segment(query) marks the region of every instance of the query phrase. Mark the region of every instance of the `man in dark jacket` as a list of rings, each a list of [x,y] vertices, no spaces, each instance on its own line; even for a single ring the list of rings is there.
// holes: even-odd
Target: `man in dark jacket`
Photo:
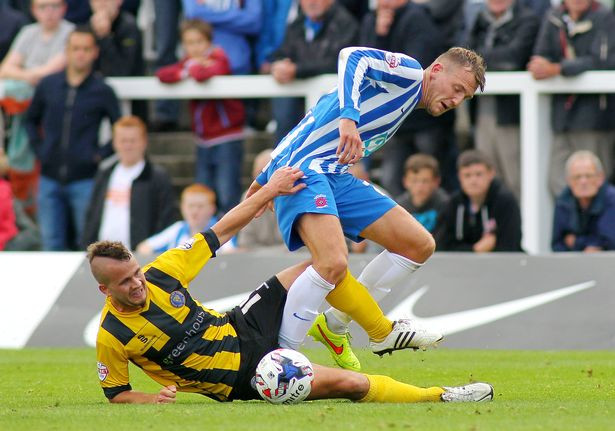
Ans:
[[[123,117],[114,124],[113,132],[113,146],[118,157],[118,162],[99,172],[96,178],[91,200],[88,208],[82,244],[84,248],[89,244],[98,240],[120,241],[134,250],[139,243],[154,234],[162,230],[177,220],[176,202],[170,178],[163,169],[150,163],[145,157],[147,142],[147,130],[142,120],[134,116]]]
[[[566,164],[566,174],[568,185],[556,201],[553,226],[552,247],[553,251],[574,251],[595,252],[605,250],[615,250],[615,187],[606,182],[601,162],[594,154],[588,151],[577,151],[571,155]]]
[[[357,39],[358,25],[352,15],[343,7],[339,5],[333,0],[300,0],[300,12],[298,16],[287,28],[284,40],[280,48],[272,54],[270,72],[275,80],[282,84],[290,83],[296,79],[306,78],[326,73],[335,73],[337,69],[338,54],[342,48],[354,45]],[[304,102],[302,98],[277,98],[272,101],[273,116],[277,123],[276,138],[276,145],[300,121],[304,114]]]
[[[534,55],[528,65],[528,69],[535,79],[544,79],[559,75],[566,77],[576,76],[587,70],[615,69],[615,15],[596,1],[588,0],[564,0],[563,4],[551,10],[543,22],[534,50]],[[568,95],[552,96],[552,126],[554,134],[551,150],[549,173],[549,186],[553,196],[559,195],[566,185],[565,172],[565,162],[575,150],[588,150],[597,155],[603,164],[607,177],[611,174],[615,121],[615,96],[606,94]]]
[[[110,145],[100,148],[98,134],[101,122],[106,118],[113,122],[119,117],[119,105],[113,90],[99,77],[92,73],[93,64],[98,54],[95,37],[89,30],[81,28],[70,33],[66,48],[67,70],[46,77],[38,85],[26,116],[26,124],[29,140],[41,164],[41,177],[39,185],[38,214],[44,250],[67,250],[73,240],[78,241],[83,231],[86,210],[92,190],[94,177],[100,160],[111,153]],[[72,224],[74,232],[68,229]]]
[[[452,196],[439,221],[435,237],[439,251],[473,251],[478,253],[496,251],[521,251],[521,219],[519,206],[511,192],[496,178],[492,162],[478,150],[467,150],[459,156],[458,167],[461,190]]]
[[[467,46],[483,55],[490,71],[523,71],[530,58],[539,27],[539,20],[531,10],[524,8],[517,0],[488,0],[485,8],[477,17],[471,28]],[[516,95],[502,95],[498,96],[482,96],[476,100],[477,110],[475,142],[476,148],[482,151],[494,162],[496,173],[513,193],[518,201],[520,197],[520,98]]]
[[[122,0],[90,0],[90,5],[92,12],[89,23],[96,37],[100,52],[96,63],[95,70],[99,71],[105,76],[140,76],[144,74],[141,34],[135,19],[130,13],[121,11]]]

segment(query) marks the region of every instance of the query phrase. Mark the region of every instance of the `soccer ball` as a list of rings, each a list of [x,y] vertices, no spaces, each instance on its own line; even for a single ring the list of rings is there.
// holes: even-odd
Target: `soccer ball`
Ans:
[[[260,396],[265,400],[274,404],[289,404],[301,402],[309,395],[314,375],[312,366],[307,357],[297,351],[288,349],[277,349],[265,355],[260,361],[256,368],[255,379],[255,387]]]

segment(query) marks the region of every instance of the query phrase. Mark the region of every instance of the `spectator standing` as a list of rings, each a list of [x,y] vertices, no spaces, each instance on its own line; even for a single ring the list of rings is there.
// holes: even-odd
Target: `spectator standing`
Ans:
[[[228,57],[232,74],[248,74],[252,72],[250,38],[258,35],[262,24],[262,0],[246,0],[242,1],[236,0],[223,1],[219,0],[182,0],[184,14],[187,19],[199,19],[208,23],[213,27],[213,43],[223,49]]]
[[[30,141],[41,164],[41,177],[38,201],[39,211],[39,223],[44,250],[67,250],[73,241],[78,242],[82,234],[85,221],[85,213],[89,201],[98,164],[105,156],[111,153],[109,145],[103,147],[99,146],[98,133],[101,122],[106,118],[113,122],[119,117],[119,104],[113,90],[91,71],[98,54],[95,37],[88,29],[80,28],[70,34],[66,49],[67,66],[65,70],[44,78],[36,88],[32,103],[26,115],[26,125]],[[75,232],[68,230],[71,222]]]
[[[396,199],[397,203],[405,209],[411,214],[431,233],[435,232],[438,220],[448,201],[448,196],[446,192],[440,188],[440,174],[438,161],[434,157],[424,154],[415,154],[407,159],[405,165],[405,171],[403,182],[406,192]]]
[[[98,240],[121,241],[134,250],[140,242],[163,229],[176,220],[175,198],[170,178],[164,170],[148,161],[145,156],[147,145],[147,132],[145,124],[136,116],[127,116],[119,119],[113,126],[113,146],[119,160],[111,166],[100,171],[97,175],[91,199],[89,203],[82,242],[83,247]]]
[[[448,251],[472,251],[478,253],[496,251],[521,251],[521,219],[519,206],[511,192],[496,178],[492,163],[484,154],[477,150],[468,150],[459,155],[458,168],[461,190],[453,194],[442,214],[435,237],[439,250]]]
[[[142,42],[141,33],[137,26],[135,18],[130,13],[121,11],[122,0],[90,0],[90,6],[93,13],[89,20],[90,26],[96,37],[99,48],[99,56],[95,65],[95,70],[99,71],[105,76],[140,76],[144,74],[144,67],[142,53]]]
[[[0,62],[2,61],[9,51],[9,49],[15,37],[21,28],[28,23],[28,18],[22,13],[14,9],[5,2],[0,1]]]
[[[570,156],[566,164],[566,176],[568,185],[556,201],[553,226],[552,249],[557,252],[566,251],[576,251],[593,252],[607,250],[615,250],[615,187],[606,182],[601,162],[594,154],[588,151],[577,151]]]
[[[300,12],[296,19],[288,26],[282,45],[271,57],[271,67],[269,72],[279,84],[286,84],[298,79],[306,78],[326,73],[337,73],[337,60],[339,52],[342,48],[355,44],[357,40],[358,25],[353,17],[348,11],[333,0],[299,0]],[[274,98],[272,102],[272,114],[277,123],[277,128],[275,134],[276,146],[301,119],[305,111],[304,100],[300,98]]]
[[[539,26],[539,20],[531,10],[524,8],[517,0],[487,0],[485,9],[479,13],[470,30],[467,46],[482,55],[491,71],[517,71],[524,70],[531,56]],[[516,95],[501,95],[497,96],[482,96],[476,99],[477,109],[475,136],[476,148],[482,151],[494,162],[496,173],[513,193],[519,202],[520,196],[520,98]]]
[[[534,50],[534,54],[527,67],[535,79],[540,80],[560,75],[565,77],[576,76],[585,71],[611,69],[615,68],[615,15],[597,2],[590,0],[564,0],[562,5],[551,10],[542,24]],[[552,127],[554,134],[551,148],[549,172],[549,187],[553,196],[559,195],[566,185],[565,170],[565,162],[575,150],[589,150],[598,156],[602,163],[607,176],[612,173],[615,108],[615,96],[603,94],[563,94],[552,96]]]
[[[243,154],[243,131],[245,120],[243,104],[237,100],[191,100],[190,105],[192,126],[197,142],[196,181],[206,185],[214,190],[218,199],[218,209],[224,214],[239,202],[241,195],[240,177]],[[184,21],[181,28],[182,45],[187,56],[179,63],[161,68],[156,74],[163,83],[174,83],[186,78],[193,78],[200,83],[216,75],[228,75],[231,71],[229,61],[223,49],[212,44],[212,27],[207,23],[198,19]]]
[[[28,137],[23,122],[23,112],[33,94],[33,89],[43,77],[61,70],[65,67],[66,61],[65,53],[66,39],[75,26],[63,19],[67,6],[63,0],[33,0],[30,8],[36,22],[22,28],[17,35],[8,53],[0,66],[0,78],[4,80],[4,95],[24,103],[22,108],[13,112],[11,123],[11,136],[7,151],[10,166],[9,177],[15,198],[21,201],[30,214],[35,215],[39,173],[32,147],[28,142]]]
[[[421,64],[431,64],[446,48],[446,40],[426,7],[406,0],[378,0],[376,10],[366,15],[361,26],[359,45],[382,49],[387,51],[404,53],[414,58]],[[404,190],[402,180],[404,173],[404,161],[413,153],[423,153],[432,155],[441,162],[445,159],[450,146],[455,144],[453,130],[455,115],[452,110],[439,117],[430,116],[425,110],[417,110],[402,125],[390,141],[383,149],[382,171],[381,182],[384,188],[394,196],[402,194]],[[449,175],[454,175],[454,171]]]
[[[154,26],[156,53],[156,58],[155,65],[157,69],[177,62],[177,57],[176,53],[179,41],[179,28],[180,14],[182,9],[181,0],[154,0],[154,11],[155,15]],[[154,105],[154,118],[153,131],[169,131],[177,128],[178,124],[180,103],[176,100],[157,100]]]
[[[295,4],[295,0],[263,0],[262,23],[262,27],[254,45],[254,55],[257,70],[262,73],[269,73],[270,68],[269,59],[272,54],[280,47],[283,42],[289,17],[291,10],[295,11],[294,15],[297,15]]]

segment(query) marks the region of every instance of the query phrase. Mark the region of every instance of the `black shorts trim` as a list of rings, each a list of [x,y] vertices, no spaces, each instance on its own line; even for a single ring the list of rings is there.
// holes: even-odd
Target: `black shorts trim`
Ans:
[[[275,275],[268,280],[252,293],[244,303],[236,307],[228,314],[230,322],[237,331],[240,344],[240,365],[236,381],[229,396],[229,400],[237,399],[241,400],[260,399],[259,395],[251,385],[251,381],[254,375],[257,364],[265,354],[279,347],[278,342],[278,337],[283,315],[287,292]]]
[[[126,391],[131,391],[132,389],[131,384],[119,386],[107,388],[103,388],[103,391],[106,397],[110,400],[112,399],[119,394]]]

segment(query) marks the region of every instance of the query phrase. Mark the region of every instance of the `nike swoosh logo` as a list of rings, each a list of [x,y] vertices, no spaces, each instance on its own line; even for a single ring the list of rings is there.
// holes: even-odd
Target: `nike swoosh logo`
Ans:
[[[439,329],[445,336],[483,325],[548,303],[573,294],[596,286],[596,282],[592,280],[551,291],[489,306],[442,315],[423,318],[416,316],[413,311],[415,305],[422,296],[428,291],[429,287],[425,286],[419,289],[400,303],[386,315],[392,320],[407,318],[415,319],[431,327]]]
[[[306,319],[301,317],[298,315],[297,314],[295,311],[293,314],[293,316],[301,320],[306,321],[310,321],[310,319]]]
[[[332,348],[337,355],[341,355],[343,353],[343,349],[344,349],[343,345],[339,346],[338,346],[331,341],[326,335],[321,328],[320,325],[316,325],[320,333],[329,346]]]

